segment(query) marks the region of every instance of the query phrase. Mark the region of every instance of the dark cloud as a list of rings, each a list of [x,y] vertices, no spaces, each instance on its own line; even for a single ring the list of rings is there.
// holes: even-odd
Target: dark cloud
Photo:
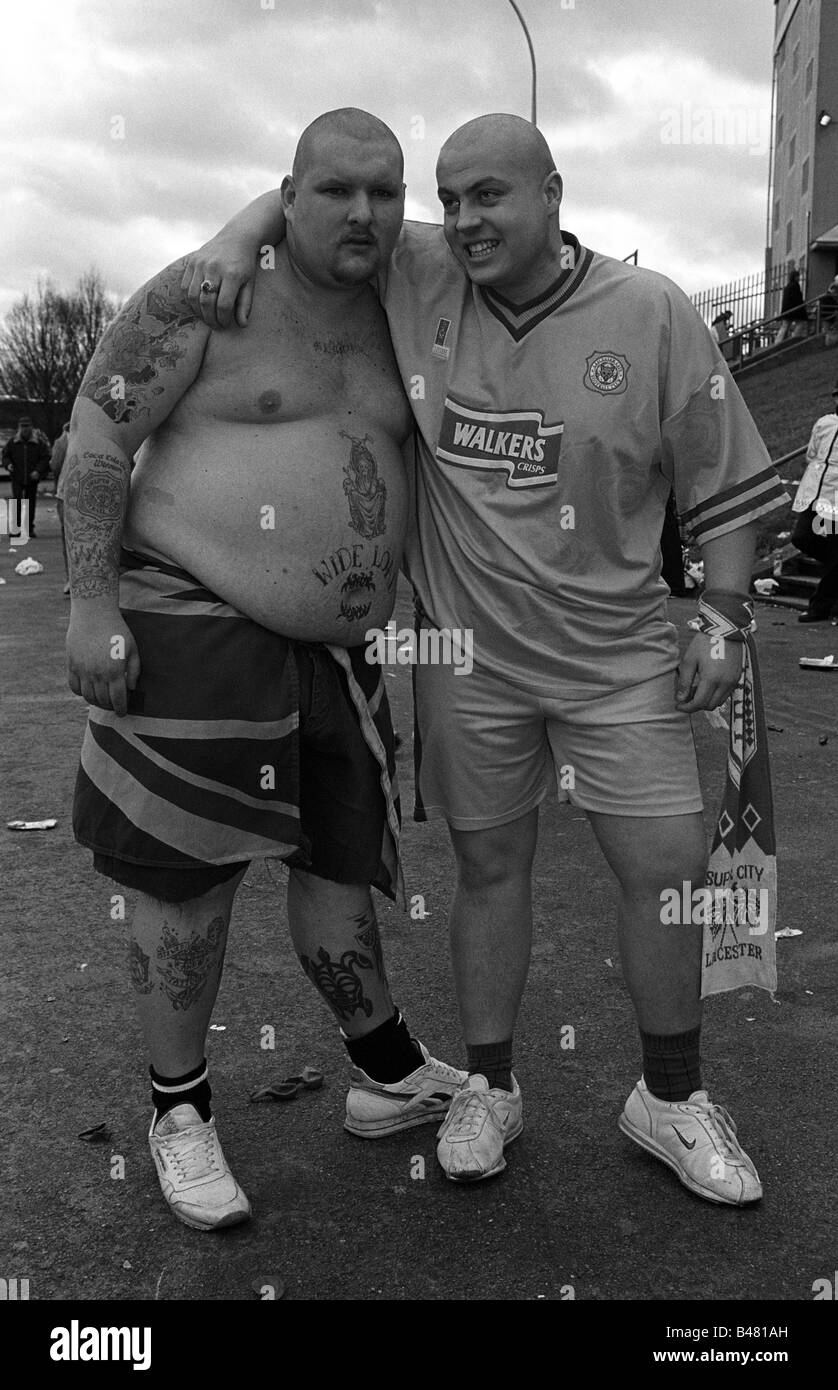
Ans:
[[[393,128],[405,148],[409,205],[437,215],[434,167],[439,146],[455,127],[488,110],[529,112],[529,57],[518,20],[504,0],[275,0],[150,0],[42,0],[55,19],[38,26],[23,4],[14,11],[0,99],[17,133],[0,151],[13,197],[4,207],[2,310],[44,270],[70,284],[92,260],[101,265],[114,289],[124,294],[169,259],[210,234],[241,203],[279,180],[290,167],[298,134],[317,114],[339,105],[357,105],[373,111]],[[718,258],[719,278],[746,253],[756,268],[761,264],[766,160],[720,146],[662,144],[662,112],[685,101],[769,106],[773,13],[764,0],[666,0],[665,4],[633,0],[522,0],[539,61],[539,118],[565,177],[568,205],[591,211],[599,226],[609,208],[620,237],[647,227],[649,243],[680,272],[693,239]],[[124,139],[114,139],[114,121],[124,118]],[[26,80],[17,74],[26,56]],[[35,42],[38,62],[28,63]]]

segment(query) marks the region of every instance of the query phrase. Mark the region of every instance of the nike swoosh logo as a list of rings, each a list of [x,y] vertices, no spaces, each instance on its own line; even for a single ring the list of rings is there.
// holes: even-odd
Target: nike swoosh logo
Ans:
[[[694,1149],[696,1143],[696,1139],[690,1142],[683,1137],[677,1127],[673,1125],[672,1127],[684,1147],[688,1150]]]

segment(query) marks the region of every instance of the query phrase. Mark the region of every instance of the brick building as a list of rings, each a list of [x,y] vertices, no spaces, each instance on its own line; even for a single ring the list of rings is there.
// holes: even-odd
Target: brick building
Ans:
[[[838,0],[775,0],[775,23],[772,128],[766,271],[798,266],[808,299],[820,294],[838,270]]]

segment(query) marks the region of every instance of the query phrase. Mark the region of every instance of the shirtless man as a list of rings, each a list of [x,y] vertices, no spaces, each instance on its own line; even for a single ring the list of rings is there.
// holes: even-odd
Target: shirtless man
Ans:
[[[347,1101],[346,1128],[371,1139],[441,1117],[464,1074],[437,1062],[410,1035],[387,987],[370,883],[396,895],[398,818],[391,784],[393,739],[380,670],[364,660],[363,634],[391,615],[407,513],[402,448],[412,428],[385,321],[368,280],[391,253],[403,216],[402,155],[393,133],[373,117],[351,110],[323,116],[303,134],[283,192],[289,233],[272,269],[259,276],[249,332],[213,334],[187,304],[179,261],[155,277],[126,303],[92,359],[73,413],[65,504],[73,601],[67,643],[70,686],[91,705],[76,792],[74,829],[100,871],[139,891],[130,944],[131,975],[150,1056],[154,1113],[149,1139],[165,1198],[182,1222],[203,1230],[246,1220],[250,1206],[223,1157],[211,1111],[204,1046],[220,980],[233,898],[251,858],[280,856],[290,864],[288,907],[292,938],[304,969],[340,1022],[355,1069]]]

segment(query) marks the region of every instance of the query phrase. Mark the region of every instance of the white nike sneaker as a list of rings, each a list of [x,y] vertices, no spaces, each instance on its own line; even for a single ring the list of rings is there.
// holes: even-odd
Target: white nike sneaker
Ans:
[[[358,1067],[353,1068],[346,1103],[345,1129],[360,1137],[375,1139],[436,1120],[447,1112],[452,1097],[465,1079],[467,1074],[431,1057],[424,1045],[418,1043],[424,1060],[422,1065],[399,1082],[386,1084],[376,1082]]]
[[[513,1092],[499,1088],[489,1088],[487,1079],[479,1073],[468,1077],[453,1099],[449,1112],[438,1132],[437,1157],[447,1176],[454,1181],[477,1181],[499,1174],[506,1166],[503,1149],[520,1134],[523,1128],[521,1090],[513,1075]]]
[[[736,1139],[736,1126],[726,1109],[711,1102],[706,1091],[696,1091],[684,1102],[666,1102],[652,1095],[642,1077],[628,1099],[618,1125],[628,1137],[672,1168],[684,1185],[703,1198],[716,1203],[742,1205],[760,1200],[764,1192],[755,1167]]]
[[[186,1225],[198,1230],[215,1230],[243,1222],[251,1216],[249,1202],[234,1178],[226,1161],[217,1135],[215,1117],[204,1123],[192,1104],[181,1104],[168,1111],[157,1123],[153,1121],[148,1138],[164,1197],[175,1215]]]

